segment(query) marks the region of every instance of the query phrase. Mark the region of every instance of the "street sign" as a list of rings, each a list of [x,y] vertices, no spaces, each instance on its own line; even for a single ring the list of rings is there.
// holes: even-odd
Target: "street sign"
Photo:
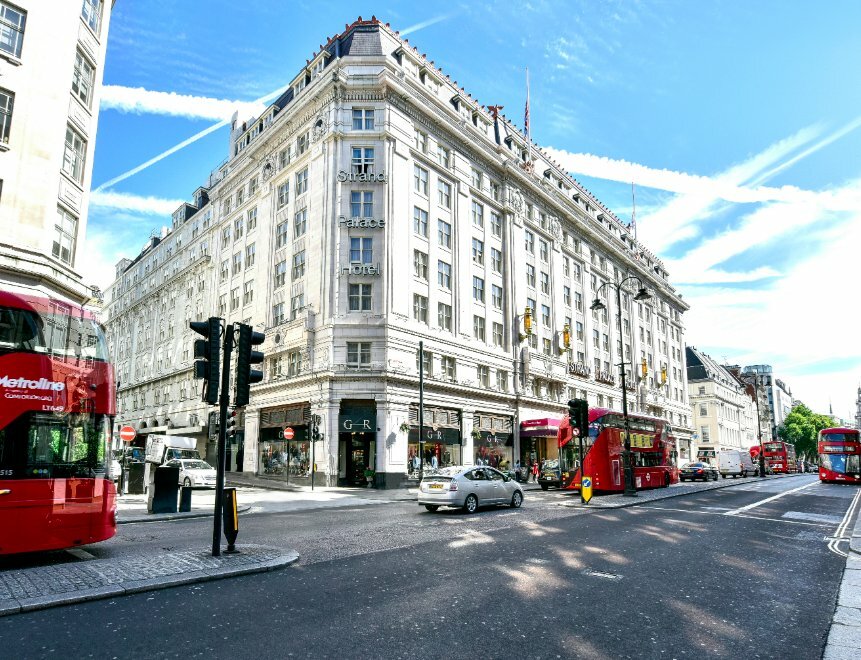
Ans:
[[[581,495],[584,502],[587,503],[591,500],[592,496],[592,482],[591,477],[587,476],[583,476],[581,480]]]
[[[577,427],[572,427],[572,434],[574,437],[578,437],[580,433],[579,428]]]
[[[292,427],[286,427],[283,432],[283,436],[285,440],[292,440],[294,437],[294,431]]]
[[[136,436],[136,430],[131,426],[126,425],[120,428],[120,439],[124,442],[128,443],[134,440]]]

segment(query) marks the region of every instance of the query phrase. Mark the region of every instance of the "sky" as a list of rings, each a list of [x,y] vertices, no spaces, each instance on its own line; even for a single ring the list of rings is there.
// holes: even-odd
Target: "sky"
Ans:
[[[770,364],[796,397],[814,409],[852,419],[861,375],[857,260],[861,254],[861,44],[861,2],[834,0],[822,3],[798,1],[552,0],[400,3],[191,0],[166,4],[160,0],[120,0],[114,7],[107,50],[87,233],[79,265],[87,280],[107,288],[119,258],[136,256],[149,236],[170,224],[169,216],[228,156],[227,122],[235,109],[250,117],[266,106],[328,38],[361,16],[386,21],[483,105],[503,105],[506,117],[522,126],[529,68],[531,138],[622,219],[636,218],[637,238],[665,261],[671,282],[691,307],[684,317],[687,342],[725,364]]]

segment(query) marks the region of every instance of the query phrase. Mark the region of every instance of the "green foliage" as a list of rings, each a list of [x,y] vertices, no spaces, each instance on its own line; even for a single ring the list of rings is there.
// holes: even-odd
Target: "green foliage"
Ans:
[[[834,422],[831,416],[814,413],[803,404],[798,404],[791,410],[784,423],[777,429],[779,437],[795,446],[797,455],[808,460],[814,459],[817,455],[817,435],[820,430],[833,426]]]

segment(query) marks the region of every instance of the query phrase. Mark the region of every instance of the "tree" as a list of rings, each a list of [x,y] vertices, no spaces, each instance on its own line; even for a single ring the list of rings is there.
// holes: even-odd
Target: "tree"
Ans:
[[[807,460],[814,460],[818,454],[817,445],[817,433],[823,429],[833,426],[834,422],[831,416],[814,413],[802,403],[794,406],[782,425],[778,429],[778,436],[795,446],[797,455]]]

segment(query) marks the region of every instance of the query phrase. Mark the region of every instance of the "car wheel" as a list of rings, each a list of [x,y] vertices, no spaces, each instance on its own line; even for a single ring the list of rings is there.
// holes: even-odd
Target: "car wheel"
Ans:
[[[716,472],[713,476],[714,481],[718,481],[719,478],[717,473]]]
[[[721,475],[723,479],[726,479],[727,477],[728,476],[724,474],[722,475]]]
[[[186,487],[191,487],[191,482],[190,478],[186,477],[183,482],[183,486]]]
[[[425,504],[427,505],[424,505],[427,510],[428,511],[432,513],[435,512],[439,509],[439,505]]]
[[[542,490],[547,491],[549,487],[548,484],[541,483],[543,484],[540,484]]]
[[[469,494],[466,499],[463,506],[464,511],[470,514],[475,513],[478,507],[478,500],[475,494]]]
[[[513,508],[518,508],[522,505],[523,497],[522,493],[518,489],[513,493],[510,505]]]

